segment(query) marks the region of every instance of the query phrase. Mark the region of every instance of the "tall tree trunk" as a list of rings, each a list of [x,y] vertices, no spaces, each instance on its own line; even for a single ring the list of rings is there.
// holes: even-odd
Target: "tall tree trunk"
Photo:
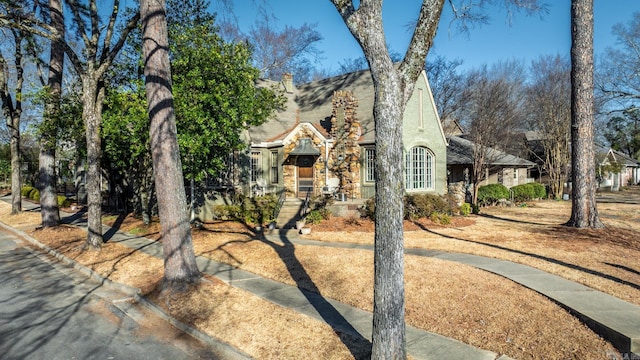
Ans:
[[[390,60],[385,62],[386,68],[381,68],[371,73],[388,78],[374,80],[377,84],[374,109],[376,153],[376,189],[375,204],[376,208],[375,221],[374,278],[374,301],[372,351],[372,357],[379,359],[406,359],[404,276],[403,209],[404,183],[402,133],[403,98],[398,77]]]
[[[11,138],[10,141],[11,163],[11,178],[12,182],[11,186],[12,198],[11,202],[12,204],[11,215],[19,214],[22,210],[21,201],[21,193],[22,181],[21,170],[22,164],[20,152],[20,112],[11,114],[9,121],[10,134]]]
[[[82,76],[83,92],[82,98],[83,106],[83,113],[82,115],[86,130],[87,154],[87,166],[86,183],[88,211],[88,232],[86,244],[87,248],[96,250],[101,248],[103,242],[101,217],[102,211],[101,174],[101,149],[100,126],[101,115],[98,111],[99,93],[99,86],[98,82],[95,78],[93,71],[88,68],[86,74]]]
[[[594,115],[594,90],[593,75],[594,71],[593,42],[593,0],[571,0],[571,34],[572,38],[571,55],[571,84],[572,88],[571,99],[572,113],[571,117],[572,157],[572,212],[571,217],[567,225],[582,228],[599,228],[603,227],[598,214],[596,204],[596,190],[595,157],[593,131]]]
[[[143,29],[143,56],[145,63],[146,90],[150,121],[150,140],[160,221],[164,255],[164,289],[179,290],[187,284],[196,282],[201,277],[196,263],[186,203],[186,197],[177,137],[171,82],[171,76],[168,52],[168,39],[166,17],[166,6],[164,0],[140,0],[140,13]]]
[[[332,0],[352,34],[362,48],[370,67],[375,91],[374,108],[376,155],[375,165],[376,171],[376,217],[374,260],[374,305],[372,343],[372,359],[406,359],[404,276],[403,210],[404,180],[402,130],[403,115],[407,101],[413,92],[416,80],[424,67],[427,54],[435,35],[444,0],[423,0],[422,6],[410,44],[404,59],[397,69],[391,60],[386,44],[382,21],[382,0],[359,1],[357,10],[352,0]]]
[[[19,33],[14,31],[15,51],[16,82],[15,93],[15,106],[8,87],[9,72],[4,57],[0,51],[0,101],[2,105],[2,110],[5,117],[10,134],[11,172],[11,189],[12,197],[11,201],[12,207],[11,212],[12,216],[22,211],[21,202],[21,189],[22,185],[21,168],[20,139],[20,123],[22,111],[22,92],[23,76],[21,44],[22,39],[18,37]]]
[[[60,218],[59,209],[57,199],[56,185],[57,179],[55,171],[56,131],[44,131],[41,136],[39,159],[39,185],[42,223],[43,227],[53,227],[58,225]],[[64,49],[60,41],[52,41],[51,44],[48,83],[50,94],[47,101],[45,115],[47,120],[52,127],[51,130],[57,130],[57,123],[60,107],[60,99],[62,83],[62,77],[64,61]],[[60,0],[50,0],[49,4],[51,15],[51,26],[57,29],[60,34],[60,39],[64,39],[64,33],[65,29],[62,11],[62,6]]]

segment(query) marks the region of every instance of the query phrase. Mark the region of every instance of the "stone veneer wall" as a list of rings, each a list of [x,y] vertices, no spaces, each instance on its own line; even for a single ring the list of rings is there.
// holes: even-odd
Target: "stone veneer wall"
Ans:
[[[295,134],[292,138],[290,142],[284,145],[284,159],[285,159],[283,167],[283,185],[287,196],[295,196],[297,191],[296,186],[296,157],[289,157],[289,153],[294,150],[300,140],[306,138],[310,139],[314,147],[318,149],[320,153],[320,157],[315,160],[314,167],[314,189],[321,189],[325,184],[325,178],[324,176],[325,170],[323,161],[317,161],[321,158],[324,159],[325,149],[326,145],[325,141],[317,136],[314,132],[303,126],[302,130]]]
[[[348,91],[335,91],[332,101],[331,135],[334,140],[333,149],[329,155],[328,164],[330,171],[329,177],[337,177],[340,181],[341,191],[346,194],[348,198],[361,198],[361,174],[360,147],[358,142],[361,135],[361,127],[356,112],[358,104],[352,92]],[[339,155],[343,155],[343,161],[338,160]]]

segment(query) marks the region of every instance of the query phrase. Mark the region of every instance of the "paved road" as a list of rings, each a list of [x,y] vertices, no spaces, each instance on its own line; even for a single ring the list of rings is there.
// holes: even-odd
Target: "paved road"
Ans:
[[[201,344],[155,316],[144,307],[131,305],[127,295],[88,279],[61,265],[47,260],[46,256],[25,246],[23,242],[5,230],[0,228],[0,358],[5,359],[215,359],[219,357],[208,350]],[[121,308],[127,308],[129,316],[122,313]]]

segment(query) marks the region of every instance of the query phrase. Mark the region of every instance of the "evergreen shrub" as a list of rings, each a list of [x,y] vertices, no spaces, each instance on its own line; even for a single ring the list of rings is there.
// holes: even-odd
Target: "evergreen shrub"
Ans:
[[[477,200],[478,204],[484,206],[496,204],[500,199],[510,199],[510,194],[509,189],[505,186],[501,184],[491,184],[487,185],[478,187],[478,193]]]

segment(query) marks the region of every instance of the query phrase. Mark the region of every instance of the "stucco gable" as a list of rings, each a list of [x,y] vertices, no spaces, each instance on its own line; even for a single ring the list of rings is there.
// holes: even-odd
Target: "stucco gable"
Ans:
[[[253,143],[258,143],[282,140],[289,133],[300,123],[310,123],[319,131],[329,131],[332,113],[332,98],[336,91],[345,90],[353,93],[358,102],[357,117],[361,127],[360,143],[373,143],[375,138],[373,112],[374,98],[375,98],[373,82],[369,71],[365,70],[324,79],[300,85],[284,95],[287,96],[286,109],[277,113],[275,118],[262,125],[248,129]],[[416,82],[425,90],[425,104],[424,109],[430,113],[430,117],[437,119],[437,125],[436,136],[446,143],[446,139],[435,108],[435,104],[425,72],[423,71]]]

